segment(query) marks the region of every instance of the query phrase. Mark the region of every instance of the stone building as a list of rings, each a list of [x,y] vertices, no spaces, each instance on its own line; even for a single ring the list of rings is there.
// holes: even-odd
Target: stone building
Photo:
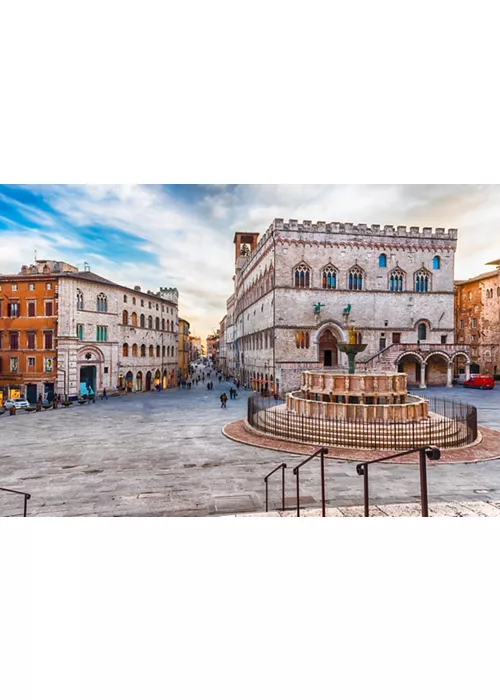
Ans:
[[[232,378],[235,374],[234,343],[234,308],[235,298],[232,294],[227,301],[224,334],[224,340],[226,356],[226,374]]]
[[[177,355],[178,290],[163,287],[157,292],[141,291],[140,287],[128,288],[96,275],[86,266],[84,271],[60,261],[38,261],[33,265],[23,267],[20,275],[2,277],[0,297],[5,292],[5,312],[17,315],[0,319],[0,329],[9,340],[9,360],[1,360],[8,372],[0,377],[0,382],[6,382],[11,396],[14,386],[32,402],[38,394],[50,396],[54,393],[71,397],[106,390],[109,394],[121,390],[135,391],[152,390],[159,384],[164,388],[177,385]]]
[[[217,365],[217,369],[225,375],[227,375],[227,358],[226,335],[226,326],[227,316],[223,316],[225,317],[219,323],[218,339],[217,359],[216,357]]]
[[[11,275],[0,275],[0,406],[7,399],[23,398],[35,404],[39,396],[52,400],[56,387],[56,345],[58,302],[58,280],[55,273],[72,267],[60,262],[54,271],[46,261],[38,261],[31,265],[23,267],[20,273]]]
[[[186,379],[188,378],[190,355],[190,344],[189,340],[190,330],[190,323],[180,317],[178,320],[178,375]]]
[[[358,369],[400,370],[407,373],[409,385],[451,385],[457,362],[460,358],[467,370],[470,362],[468,345],[456,345],[454,337],[454,259],[457,241],[457,229],[427,228],[360,225],[289,220],[275,219],[264,235],[240,232],[235,234],[234,321],[233,339],[235,376],[245,383],[280,394],[298,387],[301,370],[324,367],[346,367],[346,358],[338,350],[338,343],[347,340],[347,328],[356,327],[357,341],[367,344],[365,352],[358,356]]]
[[[206,337],[206,350],[207,358],[215,363],[217,355],[219,340],[219,333],[215,333]]]
[[[455,339],[457,343],[465,343],[470,345],[471,372],[485,374],[493,376],[500,374],[500,259],[487,264],[495,265],[496,269],[464,281],[456,281],[455,286]]]

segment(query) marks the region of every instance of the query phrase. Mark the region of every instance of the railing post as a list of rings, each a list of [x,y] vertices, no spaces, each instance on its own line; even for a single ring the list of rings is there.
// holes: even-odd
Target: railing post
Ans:
[[[419,450],[420,477],[421,497],[421,503],[422,517],[428,517],[428,501],[427,478],[426,452],[424,447]]]
[[[324,454],[322,450],[320,455],[321,465],[321,483],[322,505],[322,517],[326,517],[326,513],[325,492],[325,481],[324,458]]]
[[[282,509],[284,512],[285,508],[285,472],[286,464],[283,464],[282,469]]]

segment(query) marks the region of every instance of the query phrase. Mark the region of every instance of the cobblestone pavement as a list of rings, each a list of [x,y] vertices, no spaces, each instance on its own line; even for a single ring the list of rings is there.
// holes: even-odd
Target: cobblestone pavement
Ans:
[[[227,410],[221,409],[218,398],[223,388],[228,394],[229,386],[215,381],[213,392],[200,385],[190,391],[177,389],[156,393],[126,395],[88,405],[39,413],[0,417],[0,486],[30,492],[29,515],[70,516],[134,516],[219,515],[242,512],[255,512],[264,510],[264,475],[283,460],[292,468],[301,459],[297,456],[235,443],[221,434],[224,424],[245,416],[247,392],[241,391],[238,399],[228,402]],[[429,498],[434,503],[500,501],[500,461],[487,461],[475,464],[429,465]],[[418,469],[411,465],[382,465],[372,470],[369,482],[373,505],[416,503],[419,499]],[[362,502],[362,479],[356,475],[354,463],[329,459],[327,473],[327,498],[331,507],[359,506]],[[471,401],[479,405],[479,422],[500,430],[500,387],[491,392],[458,389],[427,392]],[[312,463],[301,470],[301,493],[305,504],[318,506],[320,494],[318,464]],[[22,513],[22,498],[3,494],[0,498],[0,514]],[[270,479],[270,501],[273,506],[279,497],[279,479]],[[294,496],[294,483],[292,473],[287,474],[287,496]]]

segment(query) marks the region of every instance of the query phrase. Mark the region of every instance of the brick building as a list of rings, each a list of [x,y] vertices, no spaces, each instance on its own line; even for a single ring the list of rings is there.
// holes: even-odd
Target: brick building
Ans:
[[[190,357],[190,344],[189,340],[190,330],[190,323],[180,317],[178,320],[178,375],[186,379],[188,376]]]
[[[470,345],[471,369],[473,373],[487,374],[493,376],[500,374],[500,259],[487,264],[495,265],[496,269],[464,281],[456,281],[455,286],[455,338],[457,343],[465,343]]]
[[[238,232],[234,236],[235,259],[234,294],[231,299],[234,310],[232,324],[227,320],[225,333],[232,332],[234,374],[241,382],[280,393],[298,388],[302,369],[323,367],[346,368],[347,358],[338,351],[338,343],[347,341],[347,328],[355,327],[358,341],[368,346],[358,358],[358,369],[400,370],[407,373],[409,385],[451,385],[457,362],[461,360],[466,370],[470,364],[469,346],[456,344],[454,336],[454,259],[457,241],[457,229],[427,228],[359,225],[289,220],[275,219],[265,234]]]

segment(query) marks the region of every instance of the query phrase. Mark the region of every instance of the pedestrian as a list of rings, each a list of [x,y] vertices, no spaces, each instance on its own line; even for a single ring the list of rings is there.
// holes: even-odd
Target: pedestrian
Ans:
[[[207,386],[207,390],[210,390],[210,384],[208,381]]]
[[[226,408],[227,398],[227,396],[224,392],[220,397],[221,404],[221,408]]]
[[[108,400],[106,389],[107,388],[104,388],[101,396],[101,400],[105,400],[104,399]]]

